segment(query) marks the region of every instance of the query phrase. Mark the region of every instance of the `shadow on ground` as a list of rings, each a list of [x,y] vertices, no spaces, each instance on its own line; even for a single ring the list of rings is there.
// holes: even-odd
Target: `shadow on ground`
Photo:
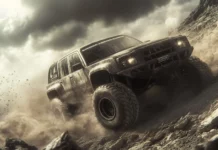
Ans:
[[[211,85],[199,94],[197,96],[193,96],[192,92],[185,90],[179,95],[169,102],[169,104],[163,109],[162,105],[152,104],[148,107],[150,109],[146,110],[143,110],[143,112],[140,117],[140,121],[138,125],[134,130],[137,132],[143,132],[146,130],[151,130],[156,128],[162,124],[165,124],[174,121],[179,118],[189,113],[193,115],[197,114],[201,114],[207,110],[209,110],[211,106],[216,100],[218,97],[218,81],[216,78],[216,81]],[[160,95],[159,101],[164,100],[164,95]],[[146,95],[145,98],[147,98]]]

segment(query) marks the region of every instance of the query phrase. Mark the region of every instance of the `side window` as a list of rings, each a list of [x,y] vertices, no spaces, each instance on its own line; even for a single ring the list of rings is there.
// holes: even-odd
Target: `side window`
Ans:
[[[48,78],[48,82],[50,83],[58,79],[59,78],[58,75],[57,64],[55,64],[51,66],[49,70]]]
[[[82,64],[78,55],[79,54],[72,54],[70,57],[70,64],[71,72],[74,72],[83,68]]]
[[[65,58],[65,59],[61,61],[61,67],[62,73],[62,77],[68,75],[69,74],[68,65],[67,58]]]

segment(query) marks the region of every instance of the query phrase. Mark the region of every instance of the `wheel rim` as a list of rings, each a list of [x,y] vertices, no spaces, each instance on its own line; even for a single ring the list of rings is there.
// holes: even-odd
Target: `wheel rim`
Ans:
[[[100,100],[98,105],[99,111],[102,117],[107,120],[109,121],[114,119],[116,116],[116,109],[114,103],[110,100],[106,98],[104,98]]]

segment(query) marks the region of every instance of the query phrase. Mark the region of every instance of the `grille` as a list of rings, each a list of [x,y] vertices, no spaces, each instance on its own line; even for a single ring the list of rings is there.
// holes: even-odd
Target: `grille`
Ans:
[[[151,65],[153,69],[159,68],[171,63],[175,61],[176,60],[178,60],[177,56],[173,56],[175,57],[170,57],[169,59],[165,61],[160,63],[161,62],[157,62]]]
[[[150,69],[156,69],[161,67],[165,67],[164,66],[179,60],[182,59],[184,59],[186,57],[186,53],[185,52],[178,54],[174,56],[168,57],[170,58],[165,61],[161,62],[157,62],[153,64],[150,65]]]
[[[163,56],[168,54],[172,52],[173,52],[173,48],[171,44],[169,42],[165,42],[158,45],[156,45],[149,47],[148,46],[144,52],[144,57],[145,61],[150,61],[148,60],[156,59]]]

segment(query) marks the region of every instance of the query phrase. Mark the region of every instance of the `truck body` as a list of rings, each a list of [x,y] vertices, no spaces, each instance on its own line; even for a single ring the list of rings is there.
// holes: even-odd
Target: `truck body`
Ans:
[[[124,35],[120,35],[98,41],[87,45],[79,49],[73,51],[56,62],[49,68],[47,92],[48,97],[51,101],[55,98],[59,99],[68,112],[74,114],[78,107],[88,102],[83,100],[92,100],[96,116],[98,120],[103,126],[114,130],[128,128],[137,122],[140,110],[142,110],[142,104],[137,97],[142,93],[155,85],[170,85],[171,88],[166,93],[172,97],[178,93],[175,92],[176,87],[175,83],[183,84],[197,93],[210,83],[213,77],[211,70],[207,65],[199,59],[192,56],[193,48],[188,41],[187,37],[183,36],[170,37],[154,41],[146,42],[142,42],[132,37]],[[92,99],[87,98],[88,94],[92,94]]]
[[[73,51],[52,65],[49,70],[47,93],[49,98],[59,97],[62,100],[71,103],[76,103],[80,102],[80,95],[89,92],[93,92],[98,86],[117,80],[134,88],[143,88],[133,84],[134,79],[141,81],[143,81],[143,84],[149,86],[163,69],[167,72],[172,69],[191,56],[193,49],[185,36],[180,36],[162,39],[157,41],[144,43],[134,38],[127,36],[121,35],[99,41]],[[147,87],[143,87],[145,90]]]

